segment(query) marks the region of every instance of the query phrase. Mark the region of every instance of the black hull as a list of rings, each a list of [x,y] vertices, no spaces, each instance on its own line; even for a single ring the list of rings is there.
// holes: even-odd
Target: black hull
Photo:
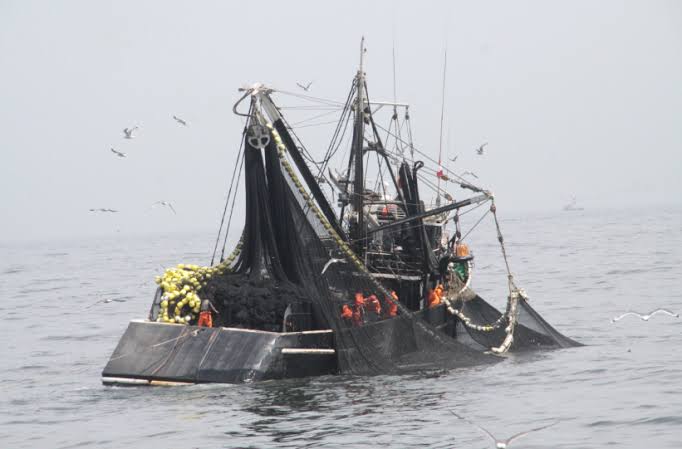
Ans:
[[[339,371],[332,330],[280,333],[232,328],[209,328],[142,321],[131,321],[101,374],[104,385],[148,385],[214,383],[236,383],[335,374]],[[455,337],[455,321],[449,318],[443,306],[435,308],[424,310],[417,313],[445,334]],[[391,327],[390,319],[370,325],[378,332],[382,332],[382,328]],[[408,352],[415,348],[392,348],[390,352]]]
[[[235,328],[210,328],[132,320],[101,374],[104,385],[146,385],[216,383],[238,383],[336,374],[339,370],[333,330],[325,330],[281,333]],[[458,319],[448,313],[444,305],[422,310],[415,314],[455,341],[480,353],[499,343],[503,337],[502,329],[489,333],[476,334],[466,329]],[[533,319],[535,324],[532,329],[520,323],[517,327],[517,338],[512,346],[513,351],[574,347],[580,344],[558,333],[524,302],[523,308]],[[367,331],[376,335],[373,341],[395,342],[402,340],[381,337],[394,332],[408,332],[396,318],[368,324]],[[470,302],[472,315],[484,322],[494,321],[501,313],[478,297]],[[375,348],[395,358],[417,352],[419,348],[408,345],[389,346]]]
[[[239,383],[274,379],[307,377],[336,373],[337,367],[332,330],[291,333],[277,333],[245,329],[225,328],[205,328],[132,320],[102,373],[102,380],[104,384],[223,383]]]

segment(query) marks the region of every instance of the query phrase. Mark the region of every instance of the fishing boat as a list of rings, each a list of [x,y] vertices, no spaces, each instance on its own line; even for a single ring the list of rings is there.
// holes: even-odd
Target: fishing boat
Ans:
[[[287,93],[258,83],[244,88],[232,111],[245,119],[238,156],[211,263],[207,267],[181,263],[157,277],[158,288],[147,318],[131,321],[102,372],[102,382],[107,385],[174,385],[204,383],[236,383],[320,375],[401,373],[499,363],[506,352],[569,347],[580,344],[556,331],[530,305],[525,291],[516,284],[509,267],[493,194],[448,170],[412,143],[409,104],[395,102],[375,102],[370,98],[364,64],[364,39],[359,67],[345,101],[340,102],[299,94],[294,97],[340,113],[326,152],[320,161],[308,151],[276,100]],[[473,256],[460,229],[460,215],[476,207],[487,207],[494,220],[507,272],[507,308],[500,312],[473,291],[470,284],[474,274]],[[245,193],[244,228],[231,252],[225,253],[237,192],[242,179]],[[433,201],[422,199],[424,189],[435,192]],[[385,113],[388,123],[378,120]]]
[[[583,207],[579,206],[578,207],[577,201],[575,197],[572,197],[572,200],[563,207],[564,212],[565,211],[583,211],[584,209]]]

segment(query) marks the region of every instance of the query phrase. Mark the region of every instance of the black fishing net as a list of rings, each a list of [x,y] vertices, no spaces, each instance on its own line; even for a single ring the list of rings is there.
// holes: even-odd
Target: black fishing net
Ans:
[[[517,322],[514,332],[514,339],[510,350],[525,350],[541,348],[563,348],[581,346],[579,343],[559,333],[536,312],[525,299],[519,298]],[[475,325],[483,326],[487,324],[497,322],[503,314],[477,295],[472,298],[464,301],[457,301],[454,305]],[[498,346],[506,337],[505,326],[507,322],[503,320],[501,325],[492,330],[485,331],[476,329],[472,326],[467,326],[462,322],[457,323],[460,334],[466,332],[471,338],[476,343],[482,348],[489,348]]]
[[[378,283],[340,235],[339,226],[328,213],[328,205],[316,206],[325,199],[311,197],[296,171],[288,162],[287,151],[296,151],[282,121],[277,121],[269,131],[272,138],[265,148],[259,150],[245,139],[246,215],[242,249],[230,272],[213,277],[202,290],[202,295],[211,300],[217,310],[216,322],[223,326],[279,331],[329,328],[333,329],[339,369],[344,373],[371,374],[435,368],[449,368],[496,362],[498,358],[480,351],[499,345],[505,336],[503,327],[492,332],[468,332],[481,348],[465,345],[433,326],[419,314],[413,314],[400,303],[390,299],[392,292],[385,285],[411,294],[402,301],[415,303],[422,294],[417,289]],[[524,347],[528,341],[533,345],[560,346],[572,341],[560,335],[527,305],[522,303],[521,321],[515,341],[516,347]],[[462,311],[482,323],[498,320],[500,313],[477,297],[463,306]],[[406,195],[415,190],[413,174],[401,169]],[[360,306],[355,305],[356,296],[375,299]],[[429,269],[436,265],[429,255],[424,268]],[[351,316],[341,315],[345,305],[353,312]],[[298,173],[306,169],[298,165]]]
[[[230,272],[212,278],[202,290],[205,297],[211,300],[218,311],[215,321],[221,325],[281,331],[284,315],[292,316],[290,330],[328,328],[334,331],[339,368],[344,373],[371,374],[440,367],[453,367],[495,362],[496,358],[471,349],[453,340],[411,314],[400,305],[396,316],[391,316],[390,292],[369,275],[362,264],[309,196],[294,170],[280,154],[285,148],[276,132],[270,142],[262,151],[246,141],[245,150],[246,215],[242,250]],[[358,293],[364,298],[375,296],[377,300],[358,308],[353,304]],[[344,303],[358,312],[351,318],[341,316]]]
[[[217,312],[213,317],[213,326],[253,329],[275,332],[316,329],[312,326],[311,315],[311,303],[306,296],[306,293],[294,284],[287,282],[277,282],[268,277],[254,279],[243,273],[228,273],[212,278],[202,290],[202,298],[210,300]],[[287,309],[294,312],[297,319],[286,329],[283,324],[283,318]]]

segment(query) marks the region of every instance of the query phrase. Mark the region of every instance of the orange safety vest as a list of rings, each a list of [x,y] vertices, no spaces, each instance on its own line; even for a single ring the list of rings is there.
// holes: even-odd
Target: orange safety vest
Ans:
[[[435,289],[435,292],[439,299],[439,303],[443,295],[443,292],[444,288],[442,284],[438,284]]]
[[[369,303],[371,307],[373,307],[375,313],[379,314],[380,316],[381,312],[381,304],[377,297],[375,295],[371,295],[368,299],[369,299]]]
[[[212,316],[210,310],[208,311],[204,311],[200,312],[198,321],[197,325],[200,327],[209,327],[209,328],[213,327],[212,324]]]
[[[440,297],[436,292],[435,290],[429,290],[428,299],[428,307],[431,308],[436,306],[440,304]]]
[[[467,245],[463,243],[458,243],[455,249],[457,258],[458,257],[466,257],[470,255],[470,253],[469,249]]]
[[[397,314],[398,308],[396,302],[398,301],[398,297],[396,293],[393,291],[391,293],[391,298],[387,298],[388,308],[388,315],[391,317],[395,317]]]
[[[350,307],[346,304],[345,303],[342,307],[342,312],[341,317],[344,319],[351,319],[353,315],[353,313]]]

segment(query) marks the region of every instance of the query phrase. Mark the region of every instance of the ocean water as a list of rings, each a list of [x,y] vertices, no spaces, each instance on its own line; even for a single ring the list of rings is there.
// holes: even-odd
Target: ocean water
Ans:
[[[0,244],[0,335],[3,345],[0,367],[0,448],[231,448],[235,447],[340,448],[482,448],[495,446],[478,428],[451,415],[450,409],[502,437],[557,421],[556,425],[513,442],[511,448],[682,448],[682,320],[660,315],[647,322],[628,318],[612,325],[610,318],[629,309],[646,311],[663,306],[682,313],[682,209],[562,212],[544,216],[500,217],[517,283],[528,291],[533,306],[558,330],[588,346],[564,350],[508,355],[503,362],[490,366],[419,375],[360,377],[337,376],[237,385],[203,385],[184,387],[102,387],[99,375],[130,319],[146,317],[154,290],[153,277],[165,266],[183,262],[207,264],[214,235],[154,235],[27,243]],[[499,308],[504,306],[504,267],[491,224],[485,221],[468,240],[476,258],[474,288]],[[475,211],[463,221],[465,230],[478,218]],[[103,299],[117,299],[121,302],[102,303]]]

